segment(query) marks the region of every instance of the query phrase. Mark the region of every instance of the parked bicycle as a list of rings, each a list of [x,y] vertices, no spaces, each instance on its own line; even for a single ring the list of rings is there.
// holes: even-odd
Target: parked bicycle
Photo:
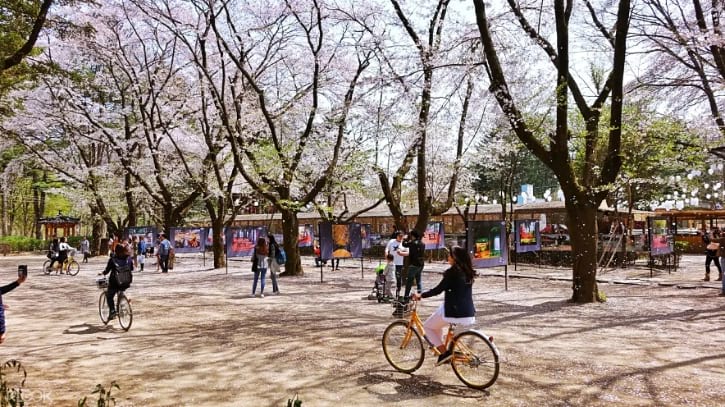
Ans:
[[[494,384],[499,374],[499,352],[493,341],[493,337],[489,336],[478,330],[468,329],[457,334],[454,332],[455,324],[450,324],[444,343],[447,349],[452,350],[453,355],[450,361],[451,367],[458,378],[469,387],[482,390],[487,388]],[[385,329],[382,339],[383,352],[387,360],[396,370],[410,374],[420,368],[425,358],[425,349],[423,345],[423,339],[427,341],[429,347],[436,356],[442,354],[429,340],[424,333],[423,323],[417,313],[417,301],[410,301],[408,311],[410,315],[408,320],[398,320],[392,323]]]
[[[54,270],[57,273],[66,273],[72,276],[78,275],[80,268],[79,262],[75,261],[73,255],[69,254],[65,261],[61,263],[61,262],[56,261],[52,269],[49,267],[52,260],[46,260],[43,264],[43,272],[47,275],[51,274]]]
[[[125,291],[118,291],[116,297],[116,316],[122,329],[127,332],[130,328],[133,320],[133,316],[130,301],[125,294]],[[104,325],[107,325],[111,318],[109,317],[110,311],[107,301],[108,280],[106,277],[96,278],[96,285],[102,291],[99,297],[99,314],[101,321]]]

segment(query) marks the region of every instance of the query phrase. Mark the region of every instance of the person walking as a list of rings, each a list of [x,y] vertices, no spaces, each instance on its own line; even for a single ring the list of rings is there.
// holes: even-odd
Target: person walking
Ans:
[[[137,247],[137,251],[136,255],[137,259],[137,263],[139,266],[139,271],[143,271],[144,270],[144,266],[146,254],[147,247],[146,242],[146,240],[144,236],[141,236],[138,243]]]
[[[166,237],[165,233],[160,233],[159,237],[161,240],[159,244],[158,254],[159,258],[159,264],[161,269],[161,273],[168,273],[169,262],[169,258],[171,249],[171,244]]]
[[[280,265],[277,261],[277,257],[280,251],[280,248],[274,236],[274,235],[268,233],[269,245],[268,244],[269,251],[269,255],[267,260],[269,267],[269,271],[273,286],[273,294],[279,294],[278,282],[277,279],[280,269]]]
[[[705,246],[706,250],[705,276],[703,281],[710,281],[710,264],[714,262],[716,268],[717,268],[720,278],[722,277],[722,270],[721,265],[718,258],[718,252],[720,248],[720,244],[715,241],[719,235],[719,231],[716,235],[716,231],[711,232],[712,234],[708,234],[707,230],[703,230],[702,241]]]
[[[415,279],[418,293],[422,292],[422,271],[424,266],[425,256],[425,246],[421,240],[421,234],[415,229],[410,232],[411,238],[409,242],[403,244],[403,246],[407,248],[407,252],[401,252],[402,255],[408,257],[409,261],[404,298],[406,301],[409,297],[413,282]]]
[[[266,241],[263,237],[259,237],[255,246],[252,256],[252,270],[254,273],[254,278],[251,296],[254,298],[258,281],[260,282],[260,298],[264,298],[264,293],[267,265],[267,258],[269,253],[269,249]]]
[[[88,263],[88,259],[90,256],[90,245],[89,241],[85,235],[82,241],[81,240],[80,248],[83,255],[83,263]]]
[[[387,259],[388,254],[392,254],[394,258],[393,262],[395,266],[396,292],[396,298],[400,296],[401,285],[401,281],[404,263],[404,257],[397,252],[402,248],[403,232],[401,231],[396,231],[386,246],[384,254]]]
[[[4,342],[6,338],[5,309],[2,299],[2,295],[6,294],[16,288],[26,280],[27,275],[21,275],[15,282],[11,283],[0,288],[0,344]]]

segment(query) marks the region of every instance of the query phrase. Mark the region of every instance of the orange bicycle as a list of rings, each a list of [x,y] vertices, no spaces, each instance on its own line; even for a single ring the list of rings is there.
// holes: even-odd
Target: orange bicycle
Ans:
[[[497,379],[499,372],[499,351],[493,342],[493,338],[477,330],[469,329],[457,334],[454,333],[455,324],[450,324],[444,343],[453,353],[450,363],[455,374],[463,383],[472,388],[481,390],[490,387]],[[412,301],[409,312],[410,316],[408,320],[399,320],[392,323],[385,329],[382,339],[383,352],[387,360],[396,370],[407,373],[411,373],[421,367],[425,357],[425,349],[423,345],[423,339],[427,341],[429,347],[437,357],[440,353],[424,334],[423,324],[417,312],[417,301]]]

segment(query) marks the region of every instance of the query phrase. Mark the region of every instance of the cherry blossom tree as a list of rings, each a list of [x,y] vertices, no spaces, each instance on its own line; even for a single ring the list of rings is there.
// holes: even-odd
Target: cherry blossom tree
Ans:
[[[672,114],[680,115],[684,110],[696,115],[704,105],[717,126],[721,136],[725,134],[725,120],[722,116],[722,90],[725,79],[725,42],[720,24],[724,6],[720,1],[704,2],[697,0],[645,0],[633,12],[633,37],[637,42],[641,41],[640,46],[636,48],[643,62],[643,66],[638,75],[637,82],[633,89],[645,88],[660,98],[662,107],[668,106]]]
[[[607,14],[595,9],[588,0],[583,3],[588,6],[590,26],[603,35],[604,41],[612,51],[611,67],[604,86],[588,100],[572,70],[570,58],[572,16],[576,16],[574,2],[567,0],[553,0],[553,28],[557,44],[552,45],[540,30],[548,27],[531,23],[525,9],[539,16],[547,11],[538,2],[524,2],[508,1],[509,9],[515,16],[524,34],[532,39],[555,69],[556,128],[544,138],[536,137],[517,106],[515,91],[509,87],[506,75],[499,58],[501,44],[494,35],[494,27],[489,17],[490,6],[485,5],[483,0],[474,0],[476,18],[487,64],[487,72],[493,92],[512,129],[528,149],[554,172],[565,195],[569,229],[572,241],[573,268],[572,301],[582,303],[598,301],[599,295],[596,279],[597,236],[596,215],[600,202],[605,198],[621,167],[621,128],[625,58],[631,6],[628,0],[618,1],[615,21],[608,23],[602,18]],[[583,149],[581,166],[576,167],[572,161],[571,148],[574,135],[569,129],[569,107],[570,95],[584,120],[586,130],[579,146]],[[606,99],[610,99],[610,120],[606,136],[600,133],[599,123]],[[594,153],[599,143],[606,145],[606,153],[598,162]]]
[[[356,141],[348,135],[347,123],[359,82],[370,63],[370,56],[360,45],[366,34],[353,31],[348,23],[325,3],[313,0],[302,2],[273,2],[265,5],[245,1],[219,2],[208,1],[150,2],[137,2],[147,14],[161,23],[185,44],[189,58],[203,75],[204,84],[218,111],[219,127],[224,133],[233,155],[236,169],[253,190],[264,198],[282,215],[284,246],[287,253],[286,274],[303,274],[297,247],[298,220],[296,214],[312,202],[330,181],[344,151],[355,147]]]

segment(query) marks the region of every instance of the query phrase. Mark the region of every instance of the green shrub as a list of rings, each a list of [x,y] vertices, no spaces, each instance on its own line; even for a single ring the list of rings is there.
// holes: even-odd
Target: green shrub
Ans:
[[[37,239],[29,237],[21,236],[7,236],[3,237],[0,237],[0,244],[6,244],[10,246],[10,250],[14,252],[32,251],[45,250],[49,247],[50,243],[45,241],[41,239]]]

